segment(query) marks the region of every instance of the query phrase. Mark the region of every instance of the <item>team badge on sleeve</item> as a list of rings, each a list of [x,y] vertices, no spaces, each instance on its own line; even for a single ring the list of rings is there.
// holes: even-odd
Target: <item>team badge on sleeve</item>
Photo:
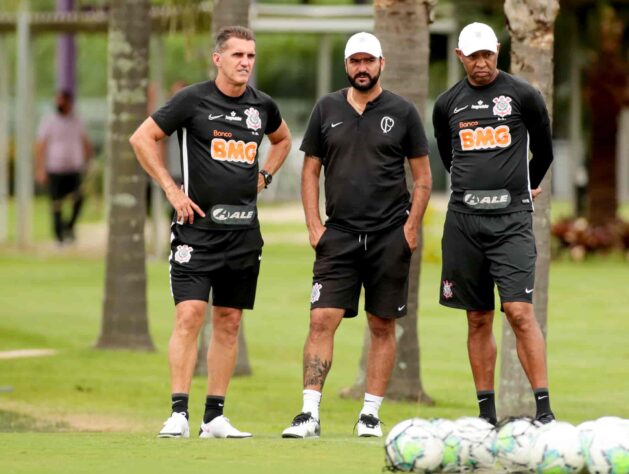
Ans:
[[[311,299],[311,303],[315,303],[316,302],[320,299],[320,291],[322,288],[322,284],[318,283],[314,283],[313,287],[312,288]]]
[[[193,248],[187,245],[178,245],[177,250],[174,256],[175,261],[181,264],[188,263],[191,258],[191,253],[193,252]]]
[[[512,110],[510,103],[512,99],[507,96],[501,95],[501,96],[493,98],[494,105],[493,109],[493,113],[501,118],[511,114]]]
[[[251,107],[244,111],[247,116],[246,123],[247,127],[255,131],[261,128],[261,121],[258,109]]]

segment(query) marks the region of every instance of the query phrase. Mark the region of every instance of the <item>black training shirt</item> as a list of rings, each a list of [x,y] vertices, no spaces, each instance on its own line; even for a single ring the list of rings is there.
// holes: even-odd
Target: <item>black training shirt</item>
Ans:
[[[433,113],[434,129],[442,161],[451,175],[452,191],[449,208],[462,212],[499,214],[523,210],[532,210],[532,200],[530,190],[539,186],[553,159],[552,140],[549,116],[542,96],[539,91],[523,80],[500,70],[495,80],[486,86],[472,86],[465,77],[437,99]],[[479,197],[487,194],[472,192],[477,190],[490,191],[507,190],[510,196],[510,202],[506,207],[490,209],[468,205],[478,202]],[[534,156],[528,161],[529,147]]]
[[[193,227],[216,230],[236,230],[258,227],[256,206],[258,175],[258,149],[264,135],[275,132],[281,124],[282,119],[278,107],[268,95],[248,86],[241,97],[229,97],[220,92],[213,81],[206,81],[182,89],[165,105],[151,116],[160,128],[170,136],[176,129],[179,142],[184,191],[206,213],[206,217],[195,216]]]
[[[319,158],[324,168],[327,226],[351,232],[372,232],[403,223],[408,216],[409,196],[405,179],[404,163],[406,158],[413,158],[429,154],[427,141],[421,120],[413,104],[386,89],[373,101],[369,102],[361,116],[347,101],[347,88],[326,95],[320,99],[313,110],[300,148],[305,154]]]

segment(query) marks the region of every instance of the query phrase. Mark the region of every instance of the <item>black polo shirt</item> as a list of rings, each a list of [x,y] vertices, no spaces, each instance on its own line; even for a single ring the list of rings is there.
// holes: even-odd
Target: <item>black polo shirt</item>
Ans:
[[[373,101],[369,102],[361,116],[347,101],[348,88],[326,95],[319,100],[312,113],[300,148],[305,154],[319,158],[324,168],[327,226],[351,232],[365,233],[372,232],[403,223],[407,219],[410,198],[406,183],[404,165],[405,159],[428,155],[427,141],[421,120],[413,104],[386,89]]]
[[[205,213],[207,217],[195,216],[193,227],[215,230],[234,230],[254,228],[259,225],[257,217],[258,149],[264,135],[275,132],[281,124],[282,120],[278,107],[268,95],[248,86],[240,98],[223,95],[212,80],[192,85],[180,91],[165,105],[151,116],[164,133],[169,135],[176,130],[180,146],[184,191]]]

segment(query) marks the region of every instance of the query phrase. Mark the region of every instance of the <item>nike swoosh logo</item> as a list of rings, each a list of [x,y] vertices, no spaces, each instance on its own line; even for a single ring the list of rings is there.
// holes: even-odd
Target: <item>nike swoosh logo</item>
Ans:
[[[528,288],[525,288],[525,293],[529,294],[533,292],[534,290],[534,288],[529,290]]]
[[[210,115],[212,114],[208,115],[208,120],[214,120],[219,118],[223,116],[222,114],[220,115]]]
[[[478,399],[478,403],[484,402],[484,401],[488,400],[488,398],[484,398],[479,400]]]
[[[333,123],[331,123],[331,127],[334,128],[343,123],[342,120],[341,122]]]
[[[403,305],[397,308],[398,311],[402,311],[404,309],[406,305]]]
[[[459,113],[459,112],[464,110],[470,106],[468,105],[465,106],[460,108],[455,108],[453,112],[453,114],[455,114]]]
[[[540,400],[544,399],[549,397],[548,396],[541,396],[536,399]]]

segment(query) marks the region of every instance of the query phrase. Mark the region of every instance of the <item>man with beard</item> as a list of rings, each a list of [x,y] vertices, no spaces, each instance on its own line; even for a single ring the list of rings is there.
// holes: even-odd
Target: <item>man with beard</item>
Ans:
[[[371,339],[368,356],[364,404],[357,421],[357,435],[363,437],[382,437],[382,430],[378,412],[394,365],[396,353],[395,320],[406,314],[410,258],[417,244],[416,235],[431,192],[431,177],[428,156],[428,147],[422,123],[415,107],[404,99],[381,87],[380,76],[385,64],[380,44],[375,36],[363,32],[350,37],[345,48],[345,68],[351,87],[326,95],[319,100],[312,113],[301,147],[305,154],[302,176],[302,197],[310,242],[316,254],[311,299],[310,326],[304,349],[303,364],[303,404],[301,412],[281,435],[285,438],[306,438],[320,436],[319,407],[324,383],[332,363],[334,335],[342,320],[357,316],[361,287],[365,287],[365,308]],[[319,209],[319,178],[322,166],[325,174],[326,224],[322,224]],[[406,185],[404,164],[407,159],[413,178],[412,202]]]
[[[74,240],[74,227],[79,215],[83,202],[83,194],[81,188],[82,174],[92,154],[92,148],[84,125],[80,118],[73,113],[73,94],[69,91],[60,91],[55,95],[57,113],[46,116],[42,121],[38,130],[35,151],[35,177],[38,184],[43,185],[48,184],[52,208],[54,233],[58,246]],[[72,202],[72,211],[69,219],[64,220],[62,216],[63,201],[67,196],[71,196]]]

